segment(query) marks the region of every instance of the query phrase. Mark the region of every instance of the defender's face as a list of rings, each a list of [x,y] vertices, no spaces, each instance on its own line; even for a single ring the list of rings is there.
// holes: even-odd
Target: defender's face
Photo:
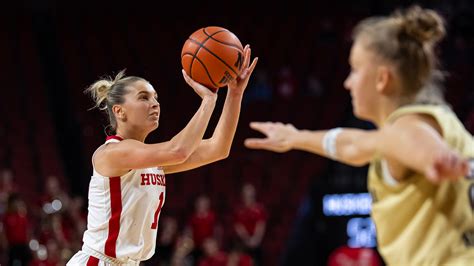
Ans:
[[[351,67],[351,71],[344,83],[344,87],[349,90],[352,98],[353,111],[356,117],[366,120],[373,121],[376,117],[376,107],[378,102],[376,88],[375,89],[376,81],[376,59],[373,53],[369,51],[364,47],[363,39],[361,40],[356,40],[351,49],[349,63]]]

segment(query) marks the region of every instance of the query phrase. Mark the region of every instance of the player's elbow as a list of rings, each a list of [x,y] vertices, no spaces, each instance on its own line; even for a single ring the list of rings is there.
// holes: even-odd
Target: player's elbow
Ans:
[[[369,163],[369,159],[364,156],[360,155],[356,155],[358,156],[345,156],[341,158],[341,161],[344,163],[354,167],[361,167],[366,165]]]
[[[172,148],[171,151],[171,157],[174,164],[179,164],[183,163],[191,156],[192,152],[192,150],[188,148],[179,146]]]
[[[227,150],[220,152],[217,157],[217,160],[223,160],[229,157],[230,153],[230,150]]]
[[[209,153],[206,157],[205,162],[206,160],[207,164],[219,161],[228,158],[229,154],[230,153],[220,152],[216,152],[214,153]]]
[[[215,151],[212,153],[214,153],[215,161],[223,160],[229,157],[230,153],[230,148],[221,147],[213,150]]]
[[[211,161],[217,161],[225,159],[229,157],[230,153],[230,149],[231,148],[226,145],[221,145],[217,142],[214,142],[212,139],[205,143],[207,148],[206,150],[206,154],[208,154]]]
[[[357,147],[351,146],[345,149],[341,149],[341,151],[338,157],[339,161],[340,161],[351,166],[357,167],[361,167],[366,165],[369,163],[371,156],[370,156],[360,149],[357,148]]]

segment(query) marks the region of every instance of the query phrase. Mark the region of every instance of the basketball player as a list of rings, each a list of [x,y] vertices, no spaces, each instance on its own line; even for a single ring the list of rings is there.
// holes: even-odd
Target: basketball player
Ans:
[[[446,34],[442,17],[433,10],[414,6],[404,10],[399,10],[386,17],[374,17],[363,20],[354,29],[354,39],[349,60],[351,72],[343,84],[352,96],[353,111],[358,118],[372,122],[376,125],[377,130],[365,130],[346,128],[313,131],[296,129],[293,125],[269,122],[251,122],[250,127],[264,134],[266,138],[252,138],[245,141],[247,148],[284,152],[293,149],[307,151],[355,166],[362,166],[369,163],[368,186],[373,197],[372,216],[377,229],[379,250],[388,265],[474,265],[474,215],[472,207],[474,194],[473,181],[463,177],[469,176],[469,158],[474,158],[474,141],[453,112],[442,100],[442,94],[436,92],[437,86],[431,82],[437,67],[434,46]]]
[[[107,112],[113,134],[97,149],[92,157],[93,173],[89,187],[87,229],[84,234],[82,249],[71,258],[66,265],[139,265],[140,261],[148,260],[154,254],[159,216],[165,200],[166,192],[166,183],[165,174],[180,172],[202,166],[227,157],[232,143],[239,117],[242,96],[257,62],[256,57],[250,65],[251,50],[248,44],[244,50],[244,67],[239,77],[229,83],[226,100],[219,121],[211,138],[203,140],[203,136],[216,103],[217,94],[193,80],[183,71],[184,79],[202,99],[200,107],[184,129],[169,141],[155,144],[146,144],[145,140],[149,133],[157,128],[160,114],[160,106],[157,99],[157,94],[152,85],[143,78],[132,76],[125,77],[123,70],[112,80],[98,80],[86,90],[95,98],[96,106]]]

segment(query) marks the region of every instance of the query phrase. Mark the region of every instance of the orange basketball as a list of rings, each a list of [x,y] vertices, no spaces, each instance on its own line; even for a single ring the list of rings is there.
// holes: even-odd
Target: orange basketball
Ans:
[[[224,28],[215,26],[208,26],[200,29],[191,34],[184,44],[181,54],[181,59],[182,67],[191,78],[212,90],[217,92],[217,89],[224,86],[239,75],[242,67],[243,59],[243,47],[240,41],[236,35],[230,31]]]

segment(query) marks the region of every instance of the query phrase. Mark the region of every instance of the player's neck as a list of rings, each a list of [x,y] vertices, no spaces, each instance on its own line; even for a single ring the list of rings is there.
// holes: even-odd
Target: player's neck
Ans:
[[[397,109],[404,104],[401,100],[395,100],[384,98],[386,99],[382,99],[381,105],[380,105],[378,114],[374,122],[377,126],[379,128],[383,125],[388,117]]]
[[[122,129],[117,129],[117,131],[116,135],[121,137],[123,139],[133,139],[142,142],[144,142],[147,135],[146,133],[138,131]]]

